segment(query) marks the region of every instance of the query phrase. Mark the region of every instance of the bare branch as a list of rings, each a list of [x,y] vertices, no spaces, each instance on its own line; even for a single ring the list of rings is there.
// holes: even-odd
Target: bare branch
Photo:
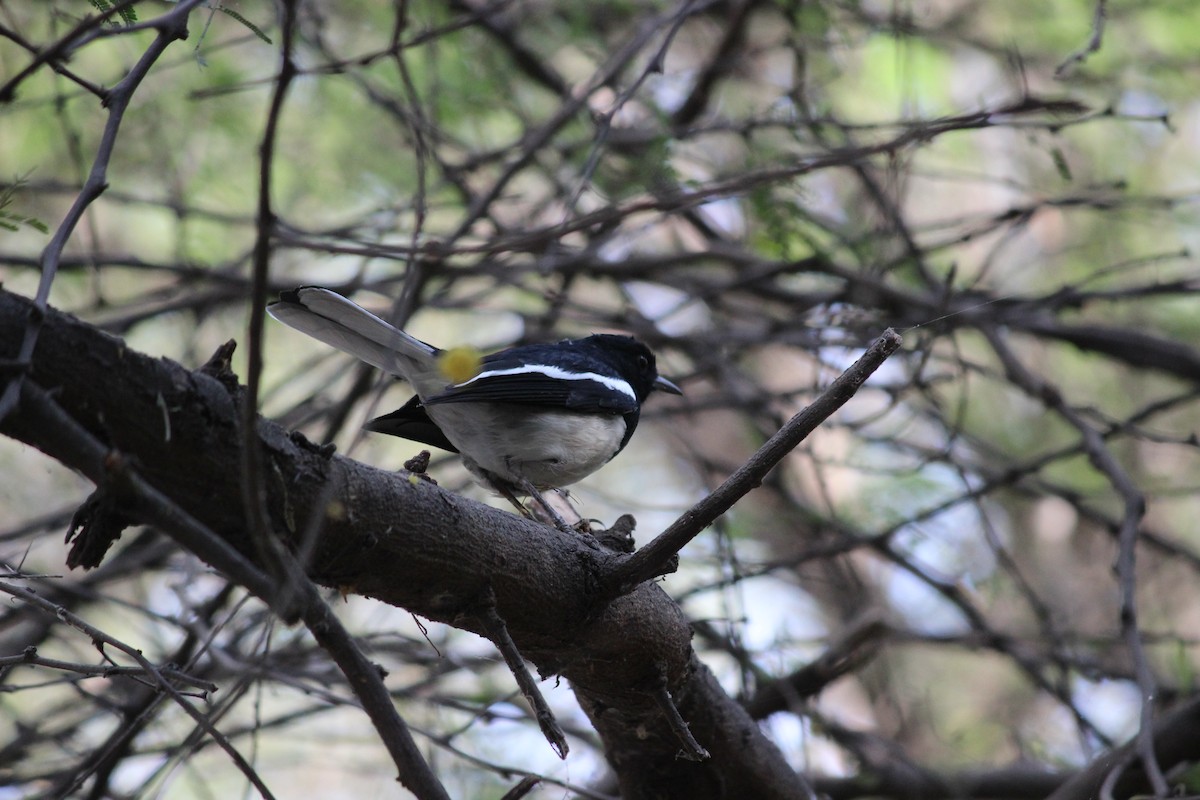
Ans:
[[[1000,359],[1009,378],[1069,422],[1079,433],[1089,460],[1108,480],[1125,505],[1118,538],[1120,546],[1116,569],[1121,588],[1121,628],[1133,659],[1142,696],[1141,723],[1137,739],[1139,752],[1155,793],[1161,796],[1168,792],[1168,787],[1157,760],[1152,730],[1156,697],[1155,678],[1146,654],[1137,615],[1135,557],[1139,525],[1145,513],[1145,498],[1127,472],[1116,460],[1100,435],[1079,413],[1069,406],[1056,388],[1034,375],[1021,364],[998,332],[984,327],[983,332],[992,348]]]
[[[565,759],[569,751],[566,736],[526,666],[502,618],[496,613],[494,592],[489,585],[479,611],[480,623],[488,639],[493,642],[502,655],[522,694],[530,705],[541,731],[561,759]]]
[[[604,579],[611,591],[620,593],[637,584],[661,574],[665,564],[685,545],[745,495],[760,485],[768,472],[825,420],[849,400],[867,379],[902,344],[900,336],[889,329],[866,350],[862,357],[844,372],[812,403],[793,417],[714,491],[690,509],[656,538],[617,565]]]
[[[101,631],[60,606],[55,605],[27,589],[0,580],[0,591],[20,599],[49,613],[88,636],[102,653],[104,644],[117,649],[136,662],[143,673],[152,678],[159,689],[169,696],[181,708],[219,745],[264,798],[271,800],[274,796],[262,781],[253,768],[232,745],[223,734],[216,729],[159,670],[146,659],[139,650]]]
[[[665,681],[658,681],[654,689],[653,694],[656,702],[682,746],[681,757],[687,759],[695,761],[702,761],[711,758],[710,754],[694,737],[667,690]]]
[[[41,274],[36,297],[36,307],[39,312],[44,311],[63,250],[84,212],[107,188],[107,170],[113,154],[121,124],[135,92],[154,64],[174,41],[186,38],[188,15],[203,0],[184,0],[152,23],[158,34],[129,73],[105,95],[104,101],[109,113],[97,151],[87,178],[78,195],[43,252],[41,259]],[[19,364],[29,364],[36,345],[41,318],[41,313],[30,315],[15,361]],[[17,403],[20,383],[11,381],[0,396],[0,419],[4,418]],[[103,22],[90,18],[67,38],[62,40],[64,50],[80,34]],[[25,73],[21,73],[0,89],[0,99],[11,97],[12,90]],[[121,3],[108,10],[109,14],[116,13],[128,4]],[[34,69],[39,61],[35,61],[28,69]]]
[[[1080,64],[1091,55],[1099,51],[1102,44],[1103,36],[1107,18],[1107,0],[1095,0],[1091,34],[1087,42],[1078,50],[1072,53],[1064,60],[1058,66],[1055,70],[1055,77],[1060,78],[1064,77],[1071,69]]]

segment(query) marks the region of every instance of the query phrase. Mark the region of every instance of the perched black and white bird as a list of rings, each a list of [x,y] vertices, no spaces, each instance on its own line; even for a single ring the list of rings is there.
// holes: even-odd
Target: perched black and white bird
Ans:
[[[449,354],[411,336],[335,292],[320,287],[303,287],[285,292],[267,309],[275,319],[411,383],[417,395],[399,410],[368,422],[366,428],[460,453],[470,473],[505,494],[533,494],[546,506],[537,490],[563,487],[578,481],[603,466],[626,446],[638,423],[642,404],[654,389],[681,395],[677,385],[658,375],[654,355],[644,344],[629,336],[598,334],[579,339],[514,347],[478,359],[467,369],[447,363]]]

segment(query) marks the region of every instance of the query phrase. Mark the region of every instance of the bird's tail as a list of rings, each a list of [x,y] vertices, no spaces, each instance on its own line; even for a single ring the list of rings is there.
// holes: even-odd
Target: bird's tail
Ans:
[[[301,287],[281,293],[279,301],[268,306],[268,311],[275,319],[385,371],[404,378],[420,390],[428,374],[435,372],[438,349],[406,333],[333,291],[318,287]]]

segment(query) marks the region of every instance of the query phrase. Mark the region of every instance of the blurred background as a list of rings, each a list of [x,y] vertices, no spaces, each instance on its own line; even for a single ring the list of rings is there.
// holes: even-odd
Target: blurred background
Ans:
[[[1200,174],[1199,23],[1193,2],[1068,0],[797,0],[591,3],[457,1],[299,3],[292,59],[299,72],[283,103],[272,163],[271,291],[306,283],[332,287],[436,345],[491,348],[600,331],[631,332],[649,343],[684,398],[653,397],[629,449],[570,493],[581,515],[606,523],[633,512],[641,545],[728,475],[889,326],[905,337],[901,351],[755,491],[684,551],[682,567],[663,584],[695,622],[696,646],[730,693],[743,698],[793,764],[833,797],[898,796],[906,776],[1027,778],[1031,798],[1137,731],[1145,702],[1156,715],[1194,694],[1200,630],[1198,454]],[[50,302],[126,340],[131,348],[198,367],[226,340],[246,337],[263,134],[283,46],[272,3],[202,5],[136,91],[112,152],[105,191],[73,231]],[[30,448],[0,439],[0,568],[159,662],[178,659],[222,688],[209,699],[212,720],[280,796],[395,797],[394,768],[322,650],[153,530],[130,530],[98,570],[66,572],[63,533],[91,485]],[[180,709],[127,678],[16,665],[25,648],[75,664],[102,664],[89,638],[23,604],[0,605],[0,796],[238,797],[251,794],[245,778]],[[0,3],[0,279],[7,290],[33,296],[41,254],[92,168],[108,115],[97,94],[129,72],[156,35],[142,26],[170,4]],[[571,757],[560,763],[540,735],[500,658],[485,640],[350,596],[335,607],[379,664],[422,748],[455,797],[500,797],[521,773],[547,777],[535,797],[606,796],[603,751],[566,685],[543,687],[571,737]],[[261,411],[358,460],[398,469],[420,446],[360,431],[361,423],[406,401],[407,387],[279,325],[267,323]],[[436,453],[431,470],[442,485],[493,503],[451,456]],[[35,53],[71,40],[69,61],[35,64]],[[1197,794],[1200,775],[1171,776]]]

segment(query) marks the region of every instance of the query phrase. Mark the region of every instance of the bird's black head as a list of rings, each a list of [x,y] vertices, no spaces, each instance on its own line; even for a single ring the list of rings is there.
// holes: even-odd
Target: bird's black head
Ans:
[[[658,390],[674,394],[682,394],[682,390],[672,382],[660,376],[657,371],[655,356],[647,346],[633,337],[613,334],[594,334],[583,339],[576,340],[580,347],[609,366],[613,376],[623,378],[634,391],[639,404],[645,401],[651,391]]]

